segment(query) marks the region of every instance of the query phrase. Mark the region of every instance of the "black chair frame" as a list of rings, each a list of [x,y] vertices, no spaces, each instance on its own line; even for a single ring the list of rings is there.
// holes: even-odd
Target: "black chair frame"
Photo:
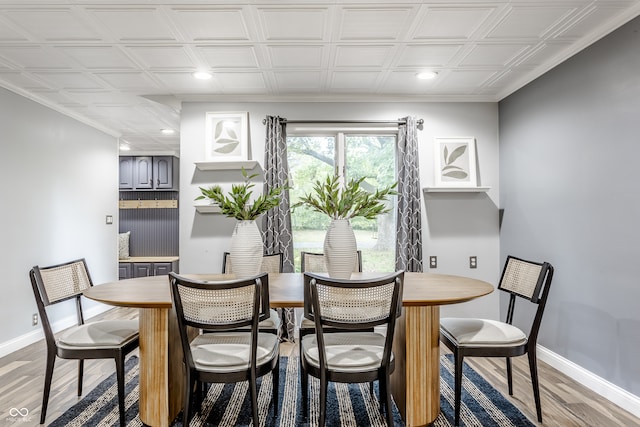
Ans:
[[[513,346],[458,346],[455,339],[444,330],[440,328],[440,340],[453,352],[455,369],[454,382],[455,415],[454,420],[455,427],[459,425],[462,382],[462,370],[464,357],[470,356],[477,357],[506,357],[506,362],[508,389],[509,395],[513,395],[512,366],[511,358],[527,354],[528,358],[538,421],[542,423],[542,415],[537,368],[536,348],[538,335],[554,272],[553,266],[547,262],[541,263],[529,261],[508,255],[501,277],[500,284],[497,289],[509,293],[509,302],[505,322],[512,325],[516,301],[516,298],[523,298],[538,306],[525,344]],[[502,287],[503,282],[510,260],[514,260],[541,266],[536,286],[530,298]]]
[[[258,324],[261,318],[262,283],[269,280],[266,273],[250,278],[215,282],[186,279],[172,272],[169,275],[172,299],[178,319],[180,338],[184,356],[186,380],[183,414],[183,425],[188,427],[191,411],[193,390],[197,391],[197,406],[201,405],[203,388],[198,384],[217,383],[232,383],[248,380],[252,405],[252,416],[254,425],[259,425],[257,401],[257,379],[272,371],[273,385],[273,397],[274,415],[278,407],[279,355],[268,364],[256,367],[256,349],[259,331]],[[251,319],[245,321],[231,322],[220,324],[202,323],[185,319],[183,306],[177,286],[185,286],[197,289],[236,288],[251,286],[257,287],[254,296],[254,313]],[[187,327],[211,333],[223,331],[231,331],[247,327],[251,327],[251,345],[253,350],[250,356],[249,369],[221,373],[197,370],[191,353],[189,332]]]
[[[78,380],[77,395],[82,396],[84,360],[89,359],[115,359],[116,371],[120,425],[125,426],[125,394],[124,390],[125,380],[125,357],[139,346],[139,339],[137,335],[122,346],[99,348],[83,348],[71,349],[59,347],[45,307],[65,301],[74,300],[76,308],[78,326],[85,324],[81,300],[82,292],[80,291],[73,295],[51,302],[48,296],[40,270],[62,267],[81,262],[86,273],[90,286],[94,286],[84,258],[59,264],[45,267],[34,266],[29,274],[39,313],[44,332],[47,349],[47,356],[45,372],[45,377],[40,424],[44,424],[47,410],[56,356],[65,359],[73,359],[78,360]]]
[[[373,381],[379,380],[381,410],[385,410],[388,425],[393,425],[393,420],[390,387],[390,376],[395,369],[395,359],[391,358],[393,341],[396,319],[401,316],[403,284],[403,272],[397,272],[387,276],[370,280],[340,280],[332,279],[312,273],[304,273],[304,287],[305,307],[310,300],[311,311],[305,314],[315,322],[315,332],[319,350],[324,348],[324,333],[325,327],[330,329],[329,333],[345,332],[372,331],[375,326],[387,325],[387,331],[381,366],[377,369],[354,372],[341,372],[328,369],[325,355],[323,351],[319,351],[320,366],[316,367],[307,362],[303,354],[300,355],[302,396],[304,413],[308,415],[308,395],[309,391],[308,374],[320,379],[320,410],[318,426],[324,426],[325,422],[326,395],[328,382],[355,383],[369,382],[372,388]],[[321,313],[316,287],[318,283],[327,286],[343,287],[356,288],[365,288],[386,285],[393,281],[395,285],[391,305],[391,309],[387,318],[375,321],[356,323],[334,321],[317,316],[316,313]]]

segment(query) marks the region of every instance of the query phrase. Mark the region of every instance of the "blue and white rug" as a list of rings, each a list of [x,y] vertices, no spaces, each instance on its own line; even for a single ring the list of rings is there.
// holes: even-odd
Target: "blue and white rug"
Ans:
[[[498,391],[489,384],[476,372],[465,364],[464,370],[461,416],[461,426],[534,427],[532,423]],[[302,411],[299,376],[299,364],[297,359],[282,357],[280,363],[280,386],[279,395],[280,407],[275,415],[271,404],[272,384],[270,375],[265,376],[260,383],[258,403],[261,426],[273,426],[288,427],[317,425],[318,400],[310,398],[310,414],[307,422]],[[384,415],[379,411],[377,382],[374,387],[375,396],[371,396],[368,384],[330,384],[327,406],[327,426],[386,426]],[[201,409],[191,421],[190,427],[226,426],[234,427],[251,425],[250,407],[247,382],[235,384],[215,384],[210,387]],[[115,374],[105,380],[78,403],[48,426],[53,427],[119,426],[119,418]],[[453,423],[453,365],[450,357],[442,356],[441,361],[441,414],[432,425],[436,427],[450,427]],[[143,427],[138,415],[138,360],[135,356],[128,359],[126,366],[126,418],[128,427]],[[394,426],[405,426],[397,410],[394,404]],[[312,379],[310,397],[317,396],[319,386],[317,380]],[[173,427],[182,427],[181,416],[174,422]]]

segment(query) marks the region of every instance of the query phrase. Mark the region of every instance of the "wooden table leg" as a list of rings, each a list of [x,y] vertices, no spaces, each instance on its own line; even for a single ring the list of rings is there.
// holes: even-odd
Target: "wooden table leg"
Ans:
[[[396,359],[396,368],[391,380],[391,387],[393,396],[407,427],[430,425],[438,416],[440,412],[439,338],[439,306],[411,306],[403,308],[403,314],[398,320],[394,338],[394,351]]]
[[[182,352],[177,327],[177,322],[174,310],[161,308],[140,308],[140,371],[139,375],[140,387],[139,412],[141,421],[147,425],[155,427],[168,427],[181,410],[184,382]]]

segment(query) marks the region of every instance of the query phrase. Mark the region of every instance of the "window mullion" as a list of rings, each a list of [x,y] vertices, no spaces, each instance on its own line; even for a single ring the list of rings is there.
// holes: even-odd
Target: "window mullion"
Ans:
[[[343,132],[338,132],[336,136],[336,168],[335,173],[339,176],[340,180],[343,184],[346,180],[346,158],[345,135]]]

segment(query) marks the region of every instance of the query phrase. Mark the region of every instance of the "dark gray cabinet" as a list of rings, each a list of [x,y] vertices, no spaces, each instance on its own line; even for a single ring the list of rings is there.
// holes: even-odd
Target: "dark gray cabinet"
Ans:
[[[124,262],[126,263],[121,262],[119,263],[118,272],[119,278],[120,280],[124,279],[131,278],[133,277],[132,270],[133,265],[132,263]]]
[[[133,173],[133,169],[134,157],[119,157],[119,189],[134,189]]]
[[[175,190],[177,186],[178,163],[175,157],[171,156],[120,156],[119,181],[119,190]]]
[[[142,277],[162,275],[166,275],[170,272],[178,272],[178,257],[133,257],[126,260],[119,260],[119,280],[137,277]]]
[[[173,167],[174,169],[173,160],[175,158],[168,156],[161,157],[153,157],[153,163],[152,170],[153,168],[154,188],[157,189],[168,190],[173,189]]]

